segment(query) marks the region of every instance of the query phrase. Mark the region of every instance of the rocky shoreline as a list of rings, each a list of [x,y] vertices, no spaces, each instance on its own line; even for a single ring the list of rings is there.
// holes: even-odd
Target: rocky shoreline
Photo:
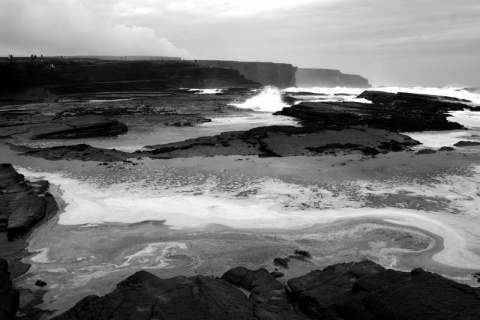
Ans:
[[[359,262],[343,263],[329,266],[322,270],[316,270],[302,276],[290,279],[282,283],[276,279],[281,272],[270,272],[263,268],[253,271],[243,267],[238,267],[228,271],[220,278],[205,276],[186,277],[182,276],[165,279],[161,279],[146,271],[139,271],[118,284],[115,290],[102,297],[94,296],[85,297],[69,310],[53,319],[185,319],[390,319],[477,319],[480,312],[480,288],[473,288],[420,269],[415,269],[410,272],[403,272],[387,269],[371,261],[366,260]],[[0,318],[5,319],[14,319],[19,303],[19,292],[12,287],[6,261],[0,259],[0,290],[4,298],[0,311]]]

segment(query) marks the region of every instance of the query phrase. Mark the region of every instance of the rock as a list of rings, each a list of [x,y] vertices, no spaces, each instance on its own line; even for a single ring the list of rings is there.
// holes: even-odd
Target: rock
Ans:
[[[284,273],[276,271],[269,273],[273,276],[271,277],[278,278],[283,277],[284,275]]]
[[[287,281],[291,292],[263,268],[253,271],[243,267],[237,267],[226,272],[221,279],[198,276],[189,278],[180,276],[168,279],[160,279],[146,271],[140,271],[118,284],[116,289],[103,297],[89,296],[77,303],[73,308],[54,319],[228,319],[255,319],[259,320],[288,319],[344,319],[348,320],[411,319],[477,319],[480,312],[480,290],[444,278],[438,275],[419,269],[414,269],[409,273],[386,269],[370,261],[337,264]],[[234,287],[241,287],[249,292],[249,297]]]
[[[278,114],[296,117],[306,126],[314,126],[324,128],[335,128],[340,129],[359,125],[399,132],[415,132],[430,130],[446,130],[463,129],[462,125],[447,120],[447,111],[470,109],[469,105],[464,104],[459,100],[447,100],[441,97],[400,93],[396,94],[377,91],[365,91],[356,98],[362,98],[370,100],[373,104],[354,102],[304,102],[284,108]]]
[[[370,261],[364,261],[356,263],[344,263],[328,267],[321,271],[319,270],[313,271],[303,276],[289,280],[288,284],[299,303],[301,309],[307,314],[315,318],[335,318],[336,314],[335,309],[337,305],[352,297],[352,285],[355,280],[370,274],[375,274],[385,270],[384,268]]]
[[[474,141],[460,141],[456,143],[453,145],[459,147],[474,146],[480,146],[480,142]]]
[[[432,149],[423,149],[418,151],[414,154],[419,155],[428,154],[432,154],[436,153],[436,151]]]
[[[70,123],[69,127],[72,128],[61,130],[48,132],[36,135],[32,139],[76,139],[85,138],[104,137],[115,136],[126,133],[128,129],[126,125],[116,120],[111,120],[109,121],[97,122],[84,124],[75,126]]]
[[[442,147],[437,151],[441,151],[441,152],[445,151],[449,152],[447,151],[453,151],[456,149],[451,147],[445,146],[444,146]]]
[[[161,279],[145,271],[139,271],[118,284],[116,289],[103,297],[89,296],[83,299],[72,308],[54,319],[174,319],[265,319],[289,319],[281,316],[249,298],[242,292],[223,280],[199,276],[187,278],[180,276],[168,279]],[[298,317],[293,313],[289,315],[294,319]]]
[[[274,262],[274,265],[283,267],[284,268],[289,268],[288,263],[291,260],[288,258],[275,258],[273,262]]]
[[[128,158],[129,154],[125,152],[119,151],[112,149],[105,149],[93,147],[85,144],[78,144],[80,145],[61,146],[46,148],[33,148],[22,146],[9,145],[12,150],[24,152],[21,154],[35,157],[39,157],[50,160],[72,160],[95,161],[103,162],[108,161],[122,161]]]
[[[233,61],[211,60],[198,60],[197,63],[201,66],[209,66],[236,70],[242,74],[245,78],[261,84],[265,86],[272,85],[281,88],[293,87],[296,85],[295,80],[296,67],[295,67],[290,64],[266,62],[249,62]]]
[[[358,75],[346,74],[341,73],[339,70],[329,69],[315,69],[298,68],[296,72],[296,86],[301,87],[340,87],[363,88],[367,88],[371,87],[368,80]]]
[[[26,233],[37,223],[43,220],[44,218],[53,216],[58,210],[57,203],[51,194],[45,192],[49,182],[40,181],[33,185],[28,181],[26,181],[23,175],[17,173],[11,164],[0,164],[0,203],[0,231],[6,231],[9,239],[11,240]]]
[[[37,281],[36,279],[35,285],[39,287],[44,287],[48,284],[46,282],[40,279],[38,279]]]
[[[259,87],[258,83],[248,80],[236,70],[221,68],[214,68],[202,66],[195,66],[192,61],[152,61],[110,61],[90,59],[73,59],[63,60],[59,59],[55,61],[51,60],[45,63],[37,62],[33,64],[19,61],[17,64],[0,63],[0,91],[10,92],[23,89],[42,86],[49,86],[50,91],[56,94],[68,94],[81,93],[133,91],[157,91],[162,89],[193,88],[249,87]],[[53,62],[57,68],[49,67]]]
[[[8,264],[6,260],[0,258],[0,300],[1,298],[0,307],[0,319],[4,320],[16,319],[15,316],[18,310],[19,306],[19,291],[12,287],[12,282],[10,279],[10,274],[8,270]]]
[[[347,319],[358,319],[358,314],[363,313],[365,319],[368,314],[370,319],[391,319],[395,320],[406,319],[478,319],[480,312],[480,292],[466,285],[460,284],[432,273],[421,270],[415,270],[410,274],[391,270],[387,270],[375,275],[366,276],[356,282],[357,297],[344,305],[338,307],[344,311],[339,314]]]

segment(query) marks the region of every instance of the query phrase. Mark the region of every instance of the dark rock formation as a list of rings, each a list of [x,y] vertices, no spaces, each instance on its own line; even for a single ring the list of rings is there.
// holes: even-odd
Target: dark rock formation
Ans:
[[[10,278],[10,273],[8,270],[8,264],[6,260],[0,258],[0,320],[7,320],[16,319],[15,315],[18,310],[19,306],[19,291],[13,288],[11,279]]]
[[[295,78],[295,73],[297,68],[290,64],[266,62],[245,62],[233,61],[211,60],[199,60],[198,63],[201,66],[208,66],[238,70],[247,79],[260,83],[265,86],[270,85],[281,88],[294,87],[296,83]]]
[[[456,149],[451,147],[445,146],[442,147],[437,150],[440,151],[448,151],[446,152],[450,151],[454,151]]]
[[[71,122],[66,125],[70,128],[61,130],[55,130],[47,132],[34,136],[33,139],[78,139],[83,138],[106,137],[115,136],[126,133],[128,129],[126,125],[116,120],[110,120],[106,121],[97,122],[82,124],[84,123],[76,124],[73,122]]]
[[[12,150],[23,152],[24,155],[43,158],[50,160],[72,160],[95,161],[107,162],[112,161],[122,161],[130,156],[128,153],[111,149],[105,149],[93,147],[85,144],[78,144],[80,145],[64,146],[60,146],[48,148],[33,148],[22,146],[17,146],[9,145]]]
[[[358,75],[346,74],[341,73],[339,70],[329,69],[318,69],[314,68],[310,69],[302,68],[298,68],[296,72],[296,87],[345,87],[366,88],[370,88],[371,86],[368,81],[368,80]]]
[[[54,319],[258,319],[344,319],[349,320],[412,319],[477,319],[480,312],[480,289],[476,289],[416,268],[410,273],[388,270],[370,261],[343,263],[327,267],[290,280],[287,287],[280,283],[265,268],[254,271],[241,267],[229,270],[219,279],[200,276],[186,278],[181,276],[168,279],[160,279],[145,271],[138,272],[118,284],[116,289],[103,297],[91,296],[84,298],[71,309]],[[237,288],[241,288],[249,293],[248,297]]]
[[[59,94],[116,91],[128,91],[159,90],[169,88],[203,88],[244,86],[249,87],[259,87],[254,81],[247,80],[236,70],[221,68],[200,67],[195,65],[192,61],[111,61],[87,59],[61,59],[51,60],[43,62],[20,62],[12,64],[0,61],[0,91],[9,92],[39,86],[48,86],[52,92]]]
[[[301,119],[303,124],[307,126],[319,126],[327,128],[342,128],[347,126],[364,125],[374,128],[380,128],[392,131],[402,131],[406,132],[434,130],[451,130],[464,128],[460,124],[448,121],[445,112],[455,110],[462,110],[470,107],[456,100],[447,100],[441,97],[406,93],[397,94],[373,91],[365,91],[357,98],[364,98],[373,102],[373,104],[353,102],[307,102],[285,108],[276,114],[292,116]]]
[[[26,233],[37,223],[46,217],[50,217],[57,212],[58,208],[57,204],[53,196],[46,192],[48,188],[48,182],[46,181],[31,183],[25,179],[23,175],[17,173],[11,164],[0,164],[0,232],[7,232],[8,239],[12,239]]]
[[[50,160],[58,160],[109,161],[119,161],[129,158],[148,157],[156,159],[162,159],[183,158],[199,156],[236,155],[256,155],[263,157],[307,156],[327,153],[332,154],[340,153],[345,154],[355,152],[369,156],[373,156],[381,152],[400,151],[405,150],[420,143],[407,136],[382,129],[374,129],[366,127],[344,128],[341,132],[339,128],[327,129],[316,127],[270,126],[257,128],[246,131],[232,132],[225,132],[219,135],[210,137],[203,137],[167,144],[147,146],[151,151],[138,151],[130,153],[109,149],[102,149],[83,144],[72,146],[62,146],[46,148],[33,148],[21,146],[11,146],[12,150],[21,151],[25,155],[44,158]]]
[[[476,146],[480,146],[480,142],[474,141],[460,141],[456,143],[453,145],[457,147]]]
[[[284,317],[280,317],[272,311],[261,308],[261,304],[254,301],[230,284],[222,280],[199,276],[187,278],[180,276],[169,279],[161,279],[145,271],[139,271],[117,285],[117,289],[103,297],[89,296],[83,299],[70,310],[53,319],[174,319],[223,319],[227,320],[234,319],[290,319]],[[278,284],[284,290],[283,286],[279,283]]]

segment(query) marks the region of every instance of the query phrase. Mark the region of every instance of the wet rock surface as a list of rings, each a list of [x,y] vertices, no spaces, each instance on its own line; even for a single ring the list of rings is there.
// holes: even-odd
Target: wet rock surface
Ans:
[[[0,258],[0,300],[1,298],[0,307],[0,320],[6,320],[15,319],[15,315],[18,310],[19,306],[19,291],[12,286],[12,282],[10,278],[10,273],[8,269],[8,264],[6,260]]]
[[[372,101],[372,103],[348,102],[305,102],[285,108],[276,114],[291,116],[300,119],[304,125],[321,128],[335,128],[340,129],[350,126],[362,125],[374,128],[379,128],[396,132],[418,132],[432,130],[448,130],[463,129],[462,125],[447,120],[447,111],[462,110],[471,107],[463,103],[465,101],[453,98],[407,93],[393,93],[374,91],[365,91],[357,97]]]
[[[0,164],[0,206],[1,210],[0,223],[0,232],[6,232],[9,239],[13,239],[26,233],[37,223],[43,220],[44,218],[53,216],[57,212],[58,207],[56,202],[52,195],[47,192],[49,185],[47,181],[39,181],[35,183],[31,183],[25,179],[23,175],[17,173],[11,164]]]
[[[278,282],[265,268],[253,271],[243,267],[237,267],[226,272],[220,279],[202,276],[188,277],[181,276],[168,279],[161,279],[145,271],[139,271],[118,284],[116,289],[103,297],[89,296],[83,299],[72,308],[55,319],[241,319],[477,319],[480,312],[480,290],[450,280],[418,268],[409,273],[386,269],[370,261],[335,264],[322,270],[317,270],[288,281],[288,286]]]

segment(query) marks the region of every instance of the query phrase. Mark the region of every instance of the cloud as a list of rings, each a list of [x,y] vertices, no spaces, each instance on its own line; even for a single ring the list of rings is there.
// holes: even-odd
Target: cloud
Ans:
[[[154,29],[147,26],[137,25],[127,25],[113,22],[111,8],[107,3],[77,0],[2,0],[0,15],[0,54],[28,55],[32,53],[50,55],[76,55],[80,54],[101,55],[144,55],[193,57],[188,51],[179,48],[167,39],[159,36]]]

